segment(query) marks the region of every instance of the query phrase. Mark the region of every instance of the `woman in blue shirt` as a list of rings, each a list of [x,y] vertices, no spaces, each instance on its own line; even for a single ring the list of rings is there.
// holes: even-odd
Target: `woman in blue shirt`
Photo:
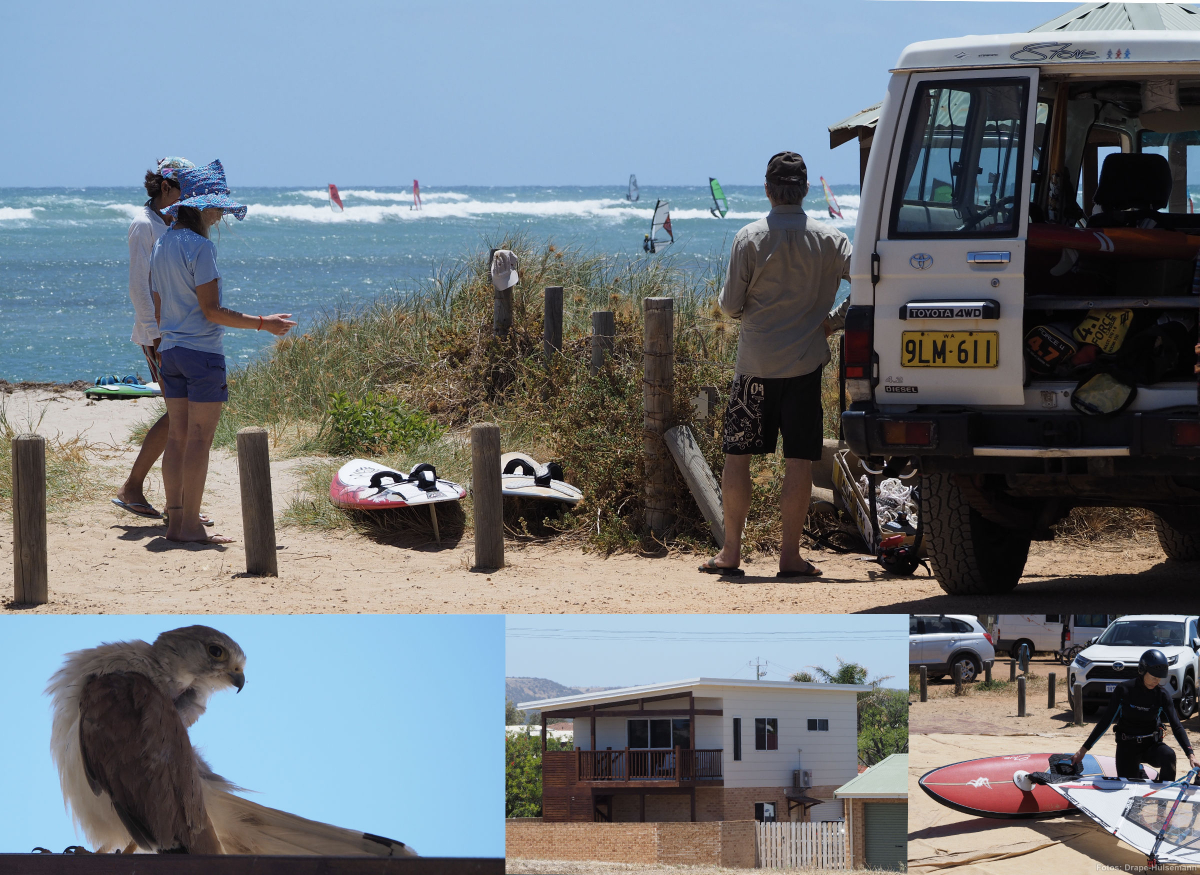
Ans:
[[[232,538],[206,534],[199,512],[208,468],[210,449],[223,404],[228,398],[222,339],[225,327],[264,330],[281,337],[297,324],[286,313],[252,317],[221,305],[221,278],[216,263],[216,250],[207,233],[227,212],[242,220],[248,208],[231,200],[221,162],[215,161],[204,167],[178,173],[182,198],[163,211],[176,221],[155,245],[151,261],[151,288],[160,329],[161,385],[169,417],[169,432],[162,465],[169,541],[229,544]]]

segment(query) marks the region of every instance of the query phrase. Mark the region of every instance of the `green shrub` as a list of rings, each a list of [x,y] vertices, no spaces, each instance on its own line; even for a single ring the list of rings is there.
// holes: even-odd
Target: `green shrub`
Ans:
[[[343,392],[333,392],[330,397],[326,426],[322,431],[322,443],[328,452],[338,455],[350,455],[362,452],[380,453],[406,451],[439,439],[445,431],[425,413],[410,408],[398,400],[371,392],[356,400],[352,400]]]

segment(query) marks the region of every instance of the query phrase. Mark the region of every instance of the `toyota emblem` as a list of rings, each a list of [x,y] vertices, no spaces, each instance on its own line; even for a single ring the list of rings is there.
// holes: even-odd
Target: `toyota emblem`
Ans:
[[[910,256],[910,265],[917,270],[925,270],[932,266],[933,262],[933,256],[926,253],[918,253]]]
[[[1125,668],[1125,664],[1121,661],[1117,661],[1113,663],[1113,669],[1116,671],[1121,671]]]

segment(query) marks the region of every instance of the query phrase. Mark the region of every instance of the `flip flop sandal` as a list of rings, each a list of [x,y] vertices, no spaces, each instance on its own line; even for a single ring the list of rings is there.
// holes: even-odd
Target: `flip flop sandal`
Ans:
[[[699,572],[703,573],[729,577],[741,577],[745,575],[745,571],[739,567],[724,567],[715,564],[715,560],[711,558],[698,568]]]
[[[812,577],[814,578],[820,576],[824,573],[811,563],[806,560],[806,569],[802,570],[781,571],[777,572],[775,576],[779,578]]]
[[[136,502],[130,503],[125,502],[117,498],[112,498],[111,501],[114,505],[137,516],[150,519],[165,519],[165,516],[156,510],[149,504]]]

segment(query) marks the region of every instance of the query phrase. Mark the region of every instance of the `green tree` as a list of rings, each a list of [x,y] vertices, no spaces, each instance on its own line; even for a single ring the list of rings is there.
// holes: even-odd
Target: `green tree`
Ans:
[[[903,753],[908,751],[908,697],[906,691],[887,689],[880,685],[892,676],[878,676],[871,679],[868,667],[836,657],[838,664],[837,670],[832,671],[819,666],[810,666],[815,675],[805,671],[794,673],[790,679],[796,682],[815,682],[818,676],[821,682],[864,686],[871,688],[857,694],[857,725],[859,761],[870,767],[893,753]]]
[[[506,817],[539,817],[542,813],[542,764],[540,735],[522,733],[506,736]],[[572,744],[548,736],[547,751],[573,750]]]
[[[518,709],[512,701],[506,698],[505,711],[505,726],[518,725],[524,725],[528,722],[526,712]]]

